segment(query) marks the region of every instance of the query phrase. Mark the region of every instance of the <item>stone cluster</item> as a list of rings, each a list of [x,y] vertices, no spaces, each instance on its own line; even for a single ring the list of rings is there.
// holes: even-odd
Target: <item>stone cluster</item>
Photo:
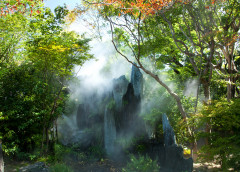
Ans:
[[[118,139],[132,137],[137,137],[147,135],[144,122],[138,115],[140,111],[143,88],[143,76],[139,69],[132,65],[131,81],[129,82],[124,75],[118,78],[113,80],[112,85],[113,85],[111,90],[99,96],[95,94],[88,95],[83,103],[79,105],[77,113],[77,122],[79,130],[85,133],[85,137],[91,138],[91,142],[88,142],[89,145],[96,144],[97,140],[93,139],[98,137],[100,131],[103,139],[101,143],[104,147],[108,155],[114,155],[114,157],[118,157],[116,155],[120,149],[117,143]],[[183,150],[181,146],[177,145],[173,129],[170,124],[166,114],[162,114],[163,132],[164,130],[163,141],[159,142],[155,140],[150,140],[145,136],[144,144],[146,149],[144,153],[148,155],[153,159],[157,159],[162,171],[169,172],[187,171],[189,172],[193,170],[193,160],[190,158],[186,160],[183,156]],[[79,141],[86,145],[87,142],[82,138]],[[98,133],[95,135],[92,133]]]

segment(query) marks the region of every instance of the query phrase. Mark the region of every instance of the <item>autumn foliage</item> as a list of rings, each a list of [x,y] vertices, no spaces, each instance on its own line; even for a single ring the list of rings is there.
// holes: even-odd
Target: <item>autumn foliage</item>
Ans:
[[[108,6],[112,5],[114,8],[122,10],[120,11],[122,12],[118,14],[121,15],[121,13],[134,14],[132,15],[140,14],[140,13],[145,16],[155,14],[162,10],[171,8],[173,5],[177,4],[181,5],[183,4],[187,4],[192,2],[192,0],[135,0],[131,1],[125,0],[103,0],[103,4]],[[218,1],[223,1],[221,0],[209,0],[208,3],[209,5],[205,7],[208,8],[209,8],[209,6],[213,5]]]
[[[23,14],[28,13],[29,13],[31,17],[34,12],[39,13],[40,13],[40,11],[37,7],[36,9],[36,5],[44,1],[42,0],[4,0],[0,5],[0,15],[1,17],[5,17],[5,16],[17,13]]]
[[[112,5],[116,8],[122,9],[121,10],[121,12],[128,13],[132,13],[136,12],[136,9],[139,12],[141,12],[148,15],[151,14],[153,14],[165,7],[166,7],[172,4],[174,2],[171,0],[149,0],[147,1],[143,0],[134,1],[116,0],[104,0],[104,4],[105,3],[108,5]]]

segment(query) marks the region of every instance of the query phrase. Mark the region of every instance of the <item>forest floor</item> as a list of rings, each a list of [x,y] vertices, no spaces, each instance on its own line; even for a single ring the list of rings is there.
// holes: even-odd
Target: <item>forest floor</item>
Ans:
[[[122,170],[123,165],[109,160],[103,160],[105,161],[89,162],[82,162],[76,163],[71,165],[75,172],[121,172]]]
[[[112,161],[108,160],[103,160],[105,161],[86,162],[81,161],[67,164],[70,166],[74,169],[75,172],[121,172],[122,166],[123,168],[122,164],[116,163]],[[194,168],[193,172],[220,172],[220,166],[212,163],[194,163]],[[18,170],[22,167],[28,165],[32,163],[25,161],[16,161],[6,160],[5,163],[5,171],[8,172],[18,172]]]
[[[67,165],[71,167],[74,171],[75,172],[121,172],[122,170],[123,165],[109,160],[105,160],[103,161],[94,161],[89,162],[83,161],[67,163]],[[23,167],[33,164],[33,162],[21,161],[15,161],[11,160],[7,159],[9,160],[5,160],[5,172],[17,172]]]
[[[4,165],[4,171],[7,172],[18,172],[18,171],[21,167],[29,165],[31,163],[24,161],[19,161],[5,160]]]

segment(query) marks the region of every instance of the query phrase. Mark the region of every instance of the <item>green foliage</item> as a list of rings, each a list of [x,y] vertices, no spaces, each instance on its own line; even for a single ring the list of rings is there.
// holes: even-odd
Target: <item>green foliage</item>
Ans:
[[[21,148],[24,148],[24,150],[34,150],[34,146],[33,142],[38,141],[38,136],[39,132],[37,128],[41,128],[41,124],[42,116],[41,118],[42,110],[38,105],[39,101],[37,92],[34,88],[37,83],[34,72],[34,67],[30,64],[23,64],[20,66],[16,66],[6,71],[1,73],[1,77],[0,79],[3,84],[0,89],[1,94],[0,99],[2,103],[0,106],[2,112],[1,116],[0,121],[2,125],[0,125],[0,132],[3,137],[3,147],[4,151],[8,154],[14,153],[16,150],[21,152]]]
[[[232,168],[235,170],[240,170],[240,145],[240,109],[239,105],[240,101],[239,99],[234,99],[229,102],[224,99],[211,102],[211,105],[205,106],[205,107],[202,113],[202,118],[203,122],[212,127],[211,128],[211,133],[205,135],[210,143],[202,148],[202,153],[201,158],[204,160],[215,160],[221,164],[223,170],[227,170],[228,168]]]
[[[56,15],[53,14],[49,8],[41,8],[41,13],[28,17],[19,14],[9,15],[0,19],[0,52],[1,56],[0,71],[0,133],[3,144],[3,149],[8,155],[18,153],[21,158],[25,157],[28,159],[28,154],[24,155],[20,152],[30,153],[40,146],[40,142],[47,141],[49,137],[49,131],[52,127],[55,120],[64,110],[65,102],[67,98],[65,89],[70,78],[72,77],[74,65],[81,65],[93,56],[88,53],[90,48],[88,44],[89,40],[81,36],[74,32],[69,32],[63,31],[64,25],[64,17],[67,13],[66,7],[58,7],[55,11]],[[55,138],[51,138],[53,143]],[[34,159],[32,156],[30,159]]]
[[[20,161],[27,161],[25,160],[29,161],[33,161],[37,160],[40,156],[40,151],[37,151],[32,153],[22,152],[17,152],[16,155],[16,159]]]
[[[147,138],[144,136],[137,135],[139,136],[135,137],[137,136],[133,137],[121,137],[116,140],[116,144],[117,144],[124,150],[125,150],[126,153],[128,153],[128,150],[134,150],[134,152],[141,153],[143,153],[146,149],[145,145],[141,143]]]
[[[154,161],[150,158],[147,156],[148,157],[140,156],[137,158],[133,155],[130,155],[130,161],[125,168],[122,169],[123,172],[158,172],[160,167],[158,165],[156,160]]]
[[[102,146],[98,145],[95,145],[91,146],[84,150],[80,149],[78,144],[70,146],[66,146],[59,144],[55,144],[54,147],[54,154],[50,156],[48,161],[51,163],[57,163],[55,162],[61,163],[65,162],[78,161],[94,161],[102,159],[104,156],[105,158],[105,151]]]
[[[54,147],[54,157],[57,162],[62,161],[64,156],[65,155],[71,151],[72,150],[67,147],[60,144],[55,144]]]
[[[58,163],[50,167],[50,172],[73,172],[73,170],[68,166],[64,164]]]
[[[5,67],[9,66],[17,60],[21,59],[24,52],[24,48],[23,45],[26,40],[26,36],[29,25],[29,12],[32,10],[41,11],[43,10],[39,7],[43,4],[40,0],[32,0],[34,1],[22,0],[23,1],[17,3],[15,0],[3,0],[0,4],[1,9],[0,26],[0,31],[1,29],[0,36],[0,67]],[[33,5],[35,9],[33,9],[31,5]],[[15,9],[13,8],[16,7]]]
[[[87,155],[85,153],[78,150],[76,149],[78,148],[74,146],[76,145],[70,146],[72,147],[62,145],[60,144],[55,144],[54,147],[54,154],[52,158],[53,162],[63,162],[68,158],[74,158],[74,159],[79,161],[83,161],[87,159]]]
[[[88,149],[88,153],[87,151],[88,156],[91,160],[98,159],[100,159],[104,157],[106,153],[105,152],[104,148],[102,146],[98,145],[93,145],[95,146],[90,146]]]

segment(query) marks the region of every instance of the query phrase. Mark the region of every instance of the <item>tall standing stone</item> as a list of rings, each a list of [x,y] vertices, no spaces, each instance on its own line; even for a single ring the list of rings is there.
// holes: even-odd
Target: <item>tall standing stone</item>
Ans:
[[[164,134],[164,142],[165,146],[169,146],[174,145],[176,144],[176,140],[174,132],[172,128],[166,115],[167,114],[163,114],[162,117],[163,130]]]
[[[77,124],[80,130],[81,129],[85,129],[87,127],[88,119],[89,112],[88,111],[89,107],[88,109],[88,104],[81,104],[78,106],[77,115]]]
[[[113,111],[107,107],[106,107],[104,115],[104,146],[107,154],[109,155],[113,154],[115,149],[116,133],[116,129],[114,117]]]
[[[140,68],[138,68],[133,65],[132,64],[131,80],[131,82],[133,86],[134,91],[134,95],[137,97],[142,97],[143,87],[143,76],[139,69]]]
[[[124,133],[122,134],[126,136],[129,135],[135,135],[135,136],[139,135],[144,134],[144,127],[138,127],[139,125],[143,125],[143,124],[138,114],[140,112],[141,106],[141,101],[143,89],[143,76],[141,72],[138,68],[133,65],[132,67],[131,78],[131,82],[128,84],[126,93],[123,95],[122,102],[122,111],[121,116],[119,121],[120,127],[117,127],[120,129],[120,133]]]
[[[117,111],[118,110],[122,108],[122,100],[123,96],[127,91],[127,89],[129,82],[126,78],[125,75],[123,75],[118,78],[113,80],[113,97],[116,104]]]
[[[120,130],[124,131],[125,132],[125,134],[131,132],[129,131],[134,132],[134,128],[136,128],[137,116],[138,110],[139,112],[140,97],[135,96],[134,93],[134,89],[132,83],[129,83],[128,85],[126,94],[124,95],[122,99],[123,105],[122,113],[121,114],[121,118],[119,122],[120,124]],[[125,131],[123,130],[127,130]]]

